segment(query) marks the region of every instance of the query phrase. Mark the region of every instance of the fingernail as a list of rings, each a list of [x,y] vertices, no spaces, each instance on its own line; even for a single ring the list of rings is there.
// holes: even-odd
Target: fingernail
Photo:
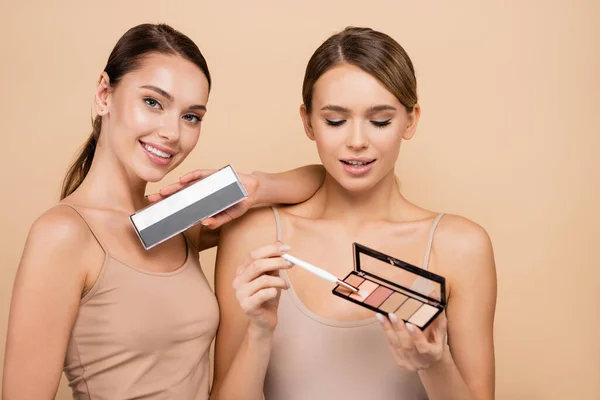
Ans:
[[[292,267],[294,264],[292,262],[288,261],[286,261],[287,265],[290,267]]]
[[[388,314],[388,315],[391,322],[395,325],[397,325],[398,321],[398,319],[395,314],[391,313]]]
[[[290,250],[292,248],[288,245],[283,245],[281,246],[280,247],[280,251],[285,252]]]
[[[406,328],[412,333],[414,330],[414,326],[411,324],[407,322],[408,323],[405,323]]]
[[[377,318],[379,322],[383,324],[384,322],[384,316],[382,314],[378,313],[376,313],[376,318]]]
[[[204,226],[208,226],[208,223],[204,221],[201,221],[201,225]]]

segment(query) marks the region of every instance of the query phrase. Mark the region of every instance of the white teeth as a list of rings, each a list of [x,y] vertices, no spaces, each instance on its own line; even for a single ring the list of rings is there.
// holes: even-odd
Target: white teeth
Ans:
[[[147,144],[143,143],[143,147],[150,152],[154,154],[163,158],[167,158],[167,159],[171,157],[171,155],[153,147]]]
[[[356,161],[352,160],[350,161],[344,161],[347,163],[351,165],[355,165],[360,166],[368,164],[370,162]]]

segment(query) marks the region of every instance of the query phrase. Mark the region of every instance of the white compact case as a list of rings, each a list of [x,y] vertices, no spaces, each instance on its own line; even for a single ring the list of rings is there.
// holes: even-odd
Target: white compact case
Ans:
[[[145,249],[149,249],[184,231],[202,220],[215,215],[225,210],[247,198],[248,194],[231,165],[229,165],[166,198],[135,212],[129,217]]]

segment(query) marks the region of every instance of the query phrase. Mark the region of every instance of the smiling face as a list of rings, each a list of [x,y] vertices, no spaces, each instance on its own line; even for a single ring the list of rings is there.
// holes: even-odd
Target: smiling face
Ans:
[[[370,74],[353,65],[342,63],[331,68],[318,78],[313,88],[311,111],[308,115],[305,105],[300,108],[307,136],[316,142],[320,158],[327,171],[341,186],[351,191],[363,191],[371,189],[387,176],[392,175],[399,152],[402,139],[409,139],[413,136],[419,116],[419,106],[415,106],[412,112],[408,113],[405,107],[383,84]]]
[[[114,89],[110,84],[110,77],[104,73],[102,77],[96,97],[97,112],[103,116],[102,132],[99,143],[112,153],[128,175],[150,182],[157,182],[183,161],[194,148],[200,135],[201,121],[205,113],[209,92],[208,80],[202,71],[193,63],[177,55],[150,54],[142,58],[140,66],[122,77]]]

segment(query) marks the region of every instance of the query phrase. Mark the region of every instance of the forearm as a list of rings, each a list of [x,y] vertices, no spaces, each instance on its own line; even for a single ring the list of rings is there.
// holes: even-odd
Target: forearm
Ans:
[[[323,165],[308,165],[291,170],[279,173],[275,173],[253,172],[252,174],[258,179],[259,183],[257,191],[255,204],[294,204],[299,203],[308,199],[314,194],[323,183],[325,175],[325,171]]]
[[[263,386],[271,352],[271,346],[272,334],[255,333],[248,330],[227,373],[224,378],[213,390],[211,394],[211,400],[229,399],[244,400],[263,400]]]
[[[430,400],[484,400],[476,397],[469,388],[462,377],[453,359],[448,346],[445,346],[444,354],[440,361],[423,370],[419,371],[419,375]]]

